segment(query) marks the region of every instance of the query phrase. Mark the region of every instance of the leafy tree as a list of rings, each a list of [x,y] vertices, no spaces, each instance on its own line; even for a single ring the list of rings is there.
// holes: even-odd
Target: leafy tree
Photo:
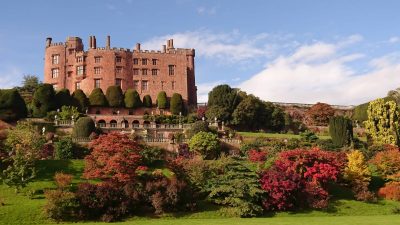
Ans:
[[[116,133],[108,133],[110,134],[102,135],[91,142],[90,146],[93,150],[89,156],[85,157],[85,164],[84,177],[88,179],[92,179],[111,180],[117,182],[130,182],[135,180],[136,174],[136,168],[140,165],[141,159],[140,153],[141,149],[138,143],[130,139],[127,135]]]
[[[312,106],[306,113],[306,114],[311,120],[311,121],[314,125],[321,126],[325,126],[328,124],[329,120],[330,117],[334,116],[334,109],[329,105],[325,103],[319,103],[318,101],[318,103]]]
[[[141,101],[139,93],[135,90],[133,89],[128,89],[125,93],[124,101],[127,108],[137,108],[142,106],[142,101]]]
[[[227,164],[223,169],[224,172],[220,175],[213,178],[211,182],[213,184],[210,192],[208,196],[211,201],[219,205],[225,206],[225,211],[232,216],[249,217],[260,215],[263,211],[261,204],[262,200],[263,192],[258,181],[258,175],[250,169],[242,162],[238,160],[234,160]]]
[[[364,122],[365,124],[366,131],[369,136],[374,144],[388,144],[397,145],[399,141],[399,113],[397,110],[397,104],[393,101],[384,102],[384,99],[377,99],[369,103],[368,110],[368,120]]]
[[[89,97],[89,102],[91,106],[107,106],[108,104],[106,97],[103,92],[102,89],[98,88],[94,88],[96,89],[93,89]]]
[[[61,108],[63,106],[69,106],[73,105],[73,99],[70,94],[70,91],[67,89],[62,89],[58,91],[57,92],[55,96],[56,104],[57,104],[57,108]]]
[[[0,90],[0,120],[9,121],[14,121],[27,116],[27,110],[25,102],[22,98],[19,93],[16,89],[9,89],[7,90]]]
[[[198,153],[203,156],[203,158],[211,159],[216,157],[219,153],[220,149],[220,145],[219,140],[217,135],[209,132],[205,132],[201,131],[193,136],[190,140],[189,143],[190,150]]]
[[[81,115],[80,114],[77,108],[78,107],[70,106],[65,106],[65,105],[61,107],[61,111],[57,114],[59,114],[59,119],[64,120],[72,120],[70,119],[74,118],[74,120],[79,119],[77,118]]]
[[[165,91],[162,91],[158,93],[157,98],[157,105],[159,109],[164,109],[168,108],[168,101],[167,96]]]
[[[208,97],[208,105],[209,109],[208,110],[207,117],[211,119],[212,118],[216,117],[219,119],[228,123],[232,120],[232,114],[236,107],[240,103],[241,99],[238,89],[234,89],[227,85],[219,85],[215,87],[210,91]],[[220,108],[217,112],[216,108]]]
[[[40,84],[39,79],[37,76],[33,75],[24,75],[23,78],[22,89],[28,91],[33,92],[38,88]]]
[[[51,111],[56,109],[57,105],[56,102],[55,93],[52,85],[50,84],[41,84],[37,89],[34,94],[32,101],[32,107],[33,113],[32,113],[34,117],[42,117],[46,116],[47,112]]]
[[[94,121],[89,117],[82,117],[78,119],[74,125],[72,133],[72,137],[88,137],[90,136],[92,132],[94,132],[96,128],[95,125]]]
[[[124,100],[124,98],[122,90],[120,86],[114,85],[116,86],[111,86],[107,88],[106,95],[107,100],[109,104],[109,106],[114,107],[118,107],[123,106]]]
[[[81,89],[78,89],[73,92],[72,96],[74,103],[74,105],[78,107],[79,112],[85,112],[89,105],[89,100],[86,95]]]
[[[61,160],[72,159],[73,157],[73,150],[74,146],[71,138],[64,138],[56,142],[55,143],[54,145],[55,149],[55,159]]]
[[[171,98],[170,103],[170,110],[172,114],[177,115],[183,111],[183,100],[181,95],[177,93],[174,93]]]
[[[233,112],[232,117],[233,119],[231,123],[241,128],[253,130],[257,130],[262,128],[266,126],[267,121],[268,117],[266,108],[263,101],[253,95],[249,95],[241,101]]]
[[[143,106],[149,108],[151,108],[153,104],[152,101],[151,96],[149,95],[145,95],[143,98]]]
[[[342,116],[339,116],[335,117],[331,117],[329,123],[329,132],[332,139],[333,144],[341,147],[345,145],[350,145],[353,139],[353,130],[352,121],[349,119]]]
[[[200,132],[209,132],[210,130],[207,122],[203,121],[197,121],[192,124],[190,129],[188,130],[187,134],[189,138],[193,137],[196,134]]]
[[[270,117],[271,119],[268,124],[268,120],[267,122],[267,128],[268,128],[273,131],[278,132],[284,129],[285,125],[285,112],[280,108],[274,105],[272,108],[272,112]]]

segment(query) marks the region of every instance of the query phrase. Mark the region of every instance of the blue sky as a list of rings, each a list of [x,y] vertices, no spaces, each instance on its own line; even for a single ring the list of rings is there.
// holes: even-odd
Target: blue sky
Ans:
[[[175,47],[196,48],[196,79],[200,101],[205,101],[208,91],[217,84],[226,83],[258,96],[265,100],[276,101],[313,103],[320,101],[335,104],[358,104],[384,95],[391,89],[400,87],[400,16],[400,1],[368,1],[344,0],[326,1],[296,0],[210,1],[179,0],[163,1],[110,0],[62,1],[22,1],[15,0],[4,2],[0,8],[0,87],[10,87],[21,84],[23,74],[36,74],[42,78],[45,37],[50,36],[57,42],[65,41],[67,36],[80,36],[86,45],[89,35],[96,35],[99,47],[104,45],[106,35],[111,35],[111,46],[133,48],[136,42],[141,42],[144,48],[158,49],[167,38],[174,38]]]

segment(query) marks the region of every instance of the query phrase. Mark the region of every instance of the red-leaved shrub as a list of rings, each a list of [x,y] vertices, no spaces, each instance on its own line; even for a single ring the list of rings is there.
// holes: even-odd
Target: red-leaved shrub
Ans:
[[[392,176],[397,174],[400,173],[400,152],[398,148],[392,147],[387,147],[386,150],[379,152],[371,159],[371,163],[375,165],[377,169],[378,172],[382,175],[386,177]]]
[[[256,163],[260,163],[265,162],[265,161],[267,157],[267,152],[263,151],[259,151],[254,149],[248,151],[248,158],[251,162]]]
[[[400,201],[400,182],[396,181],[394,181],[392,182],[386,183],[385,186],[379,189],[378,194],[379,196],[384,198],[390,200]]]

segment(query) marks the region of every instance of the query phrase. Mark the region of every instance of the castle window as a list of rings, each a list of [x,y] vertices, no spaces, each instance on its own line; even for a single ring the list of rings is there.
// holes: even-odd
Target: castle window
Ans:
[[[138,64],[139,59],[138,58],[134,58],[133,60],[133,64],[135,65],[139,65]]]
[[[118,56],[116,58],[116,62],[122,62],[122,57]]]
[[[175,65],[169,65],[168,67],[169,75],[175,75]]]
[[[75,52],[74,49],[69,49],[68,53],[69,51],[69,55],[75,54],[73,53]]]
[[[80,63],[78,62],[83,62],[83,56],[79,56],[78,58],[77,56],[77,62]]]
[[[152,69],[152,75],[158,75],[158,70],[156,69]]]
[[[76,82],[78,83],[75,83],[75,90],[81,89],[80,88],[80,82]]]
[[[59,73],[59,69],[57,68],[55,68],[51,70],[51,77],[54,78],[58,78]]]
[[[116,78],[115,83],[116,86],[120,86],[121,88],[122,83],[122,79],[117,79]]]
[[[96,56],[95,58],[94,56],[95,62],[96,63],[100,63],[101,61],[101,57],[100,56]]]
[[[100,79],[94,79],[94,87],[96,88],[100,88]]]
[[[142,60],[142,65],[147,65],[147,60],[148,59],[144,58]]]
[[[139,86],[139,81],[138,80],[134,80],[133,83],[133,88],[136,90],[138,90]]]
[[[157,59],[152,59],[152,65],[157,65]]]
[[[94,67],[94,74],[101,74],[101,67]]]
[[[59,64],[59,55],[52,55],[52,64]]]
[[[147,75],[147,69],[142,69],[142,75]]]
[[[174,90],[175,88],[175,83],[177,82],[173,81],[171,83],[171,89]]]
[[[117,68],[116,66],[116,73],[122,73],[122,67],[118,66]]]
[[[78,66],[76,67],[77,69],[77,75],[79,76],[80,75],[84,75],[85,71],[85,67],[83,66]]]
[[[133,75],[139,75],[139,69],[135,68],[134,70],[133,68]]]
[[[142,81],[142,90],[148,90],[148,81]]]

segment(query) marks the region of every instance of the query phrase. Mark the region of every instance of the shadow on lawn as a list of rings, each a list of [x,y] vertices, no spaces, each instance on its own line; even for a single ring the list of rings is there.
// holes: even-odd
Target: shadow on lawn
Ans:
[[[73,164],[71,160],[41,160],[37,162],[36,166],[37,172],[37,177],[34,179],[37,181],[53,181],[55,173],[58,172],[62,172],[66,173],[71,174],[76,178],[80,178],[82,174],[82,171],[77,169],[73,167]]]

